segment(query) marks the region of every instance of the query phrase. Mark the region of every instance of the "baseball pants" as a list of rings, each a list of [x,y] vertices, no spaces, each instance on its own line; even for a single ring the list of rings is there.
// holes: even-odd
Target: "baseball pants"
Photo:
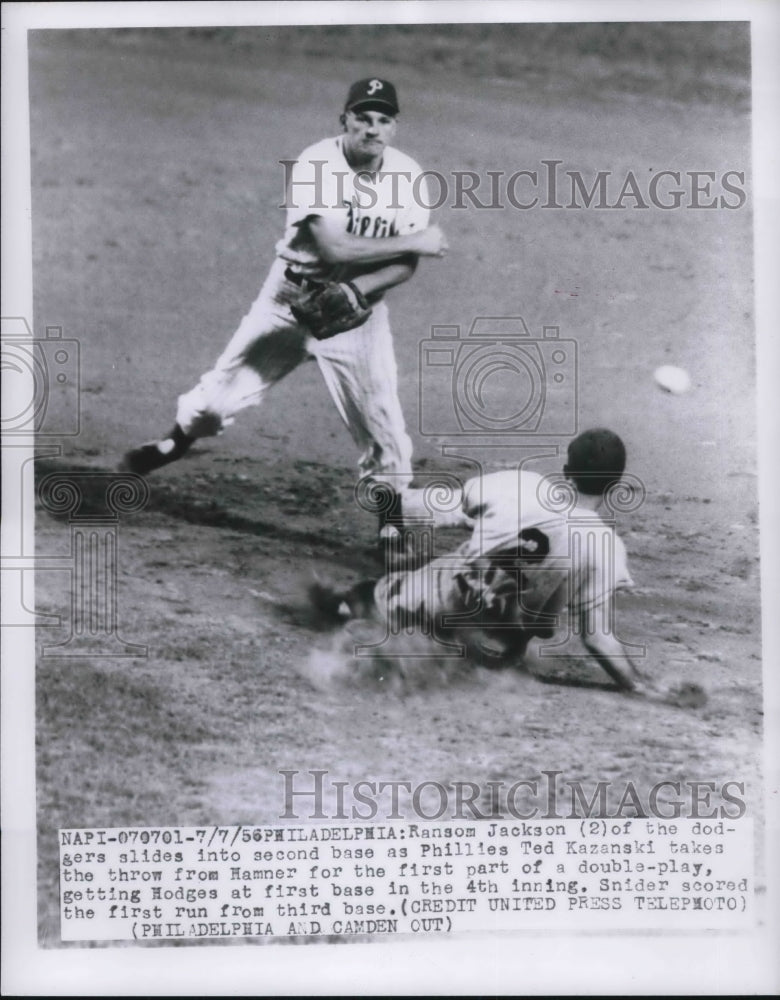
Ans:
[[[301,287],[285,276],[286,262],[277,258],[257,298],[211,371],[207,372],[190,392],[178,397],[177,422],[185,433],[196,438],[217,434],[233,422],[235,413],[260,402],[266,389],[284,377],[305,360],[314,356],[340,415],[361,451],[359,465],[361,472],[401,490],[410,482],[412,445],[406,429],[397,391],[397,371],[386,303],[378,302],[364,325],[319,342],[297,324],[288,306],[301,292]]]
[[[508,574],[491,566],[489,559],[482,559],[476,564],[468,559],[464,548],[449,555],[437,558],[413,570],[391,572],[380,579],[374,587],[373,598],[380,615],[396,630],[422,628],[423,632],[443,639],[460,638],[468,644],[478,635],[480,644],[485,636],[492,636],[494,650],[499,648],[503,654],[523,655],[531,636],[549,637],[553,634],[556,621],[555,616],[547,615],[523,606],[522,576],[515,572]]]

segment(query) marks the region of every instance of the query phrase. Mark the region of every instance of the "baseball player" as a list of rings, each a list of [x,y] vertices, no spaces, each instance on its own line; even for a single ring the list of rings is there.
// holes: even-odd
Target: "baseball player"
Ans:
[[[430,224],[424,173],[414,160],[390,145],[396,133],[399,106],[395,87],[386,80],[368,77],[351,85],[341,119],[342,133],[309,146],[292,166],[288,184],[286,229],[276,248],[277,257],[259,294],[217,362],[193,389],[179,397],[175,425],[167,436],[129,451],[123,459],[123,468],[143,475],[181,458],[197,438],[220,433],[241,409],[259,403],[266,389],[313,355],[338,410],[360,449],[359,470],[377,481],[402,490],[411,481],[411,447],[398,397],[396,365],[384,293],[413,276],[419,256],[444,257],[448,247],[440,227]]]
[[[381,616],[398,628],[416,627],[440,641],[462,644],[481,662],[518,662],[532,637],[552,638],[563,612],[568,609],[573,632],[581,637],[585,648],[621,689],[655,697],[658,691],[653,681],[642,675],[613,631],[613,594],[619,588],[632,586],[623,541],[598,513],[606,494],[619,483],[627,460],[622,440],[609,429],[590,429],[570,442],[564,474],[571,487],[569,510],[559,513],[547,498],[549,480],[531,471],[506,470],[469,479],[463,488],[462,507],[465,519],[472,524],[471,536],[456,551],[417,568],[390,572],[378,581],[364,581],[343,595],[316,585],[310,595],[320,609],[340,618]]]

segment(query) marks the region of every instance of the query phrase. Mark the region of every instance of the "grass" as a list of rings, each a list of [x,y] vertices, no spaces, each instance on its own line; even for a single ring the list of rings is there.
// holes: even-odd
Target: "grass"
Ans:
[[[414,67],[434,76],[460,75],[479,79],[518,81],[560,98],[562,94],[601,99],[640,94],[681,102],[724,103],[747,109],[750,101],[750,35],[748,22],[612,22],[608,23],[333,25],[326,26],[177,28],[149,29],[114,29],[110,33],[117,45],[133,45],[143,39],[145,45],[228,47],[263,64],[288,64],[294,59],[326,59],[334,63],[359,61],[388,68]]]

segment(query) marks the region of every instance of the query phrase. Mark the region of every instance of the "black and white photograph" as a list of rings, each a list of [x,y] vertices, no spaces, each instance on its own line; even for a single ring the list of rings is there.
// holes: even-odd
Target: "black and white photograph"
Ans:
[[[5,991],[22,995],[242,995],[759,993],[777,990],[777,786],[777,343],[777,6],[756,4],[290,3],[3,4],[3,834]]]

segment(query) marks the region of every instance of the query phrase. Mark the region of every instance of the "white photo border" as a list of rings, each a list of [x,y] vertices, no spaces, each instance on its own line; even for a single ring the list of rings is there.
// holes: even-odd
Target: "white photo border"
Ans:
[[[465,994],[759,993],[776,991],[780,983],[777,957],[780,823],[779,819],[780,700],[778,615],[780,519],[777,448],[780,437],[780,407],[777,401],[780,316],[779,248],[780,106],[780,6],[761,2],[635,2],[618,0],[504,3],[356,2],[333,3],[7,3],[3,5],[3,315],[32,317],[32,284],[26,31],[35,28],[202,25],[476,22],[481,21],[748,21],[752,22],[754,221],[756,258],[762,579],[767,827],[767,884],[775,890],[768,904],[768,925],[750,934],[689,935],[625,934],[616,941],[602,935],[524,934],[522,965],[514,936],[474,938],[465,949],[462,941],[417,941],[402,945],[361,944],[348,947],[307,948],[304,962],[296,948],[271,948],[41,949],[37,943],[33,637],[21,628],[3,632],[2,750],[3,828],[3,993],[26,995],[128,995]],[[14,494],[4,486],[4,536],[14,532]]]

